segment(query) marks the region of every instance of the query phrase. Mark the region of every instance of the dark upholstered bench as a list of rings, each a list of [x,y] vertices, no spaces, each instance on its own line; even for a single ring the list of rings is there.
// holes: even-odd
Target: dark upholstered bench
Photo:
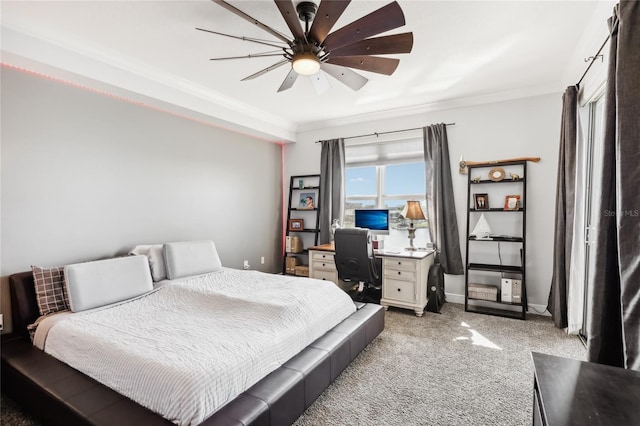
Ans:
[[[381,306],[372,304],[359,304],[357,311],[284,364],[209,417],[202,425],[284,425],[293,423],[365,347],[384,329],[384,311]],[[23,338],[3,338],[1,352],[2,390],[45,424],[58,425],[166,425],[171,423],[158,415],[34,347]],[[10,280],[13,292],[14,282]]]

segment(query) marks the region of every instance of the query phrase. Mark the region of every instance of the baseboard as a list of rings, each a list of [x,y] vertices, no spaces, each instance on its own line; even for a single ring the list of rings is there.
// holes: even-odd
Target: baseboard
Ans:
[[[550,316],[550,313],[546,309],[546,305],[531,304],[531,303],[527,305],[529,309],[528,313],[537,315]],[[446,301],[450,303],[463,304],[465,303],[464,295],[461,294],[445,293],[446,297]]]

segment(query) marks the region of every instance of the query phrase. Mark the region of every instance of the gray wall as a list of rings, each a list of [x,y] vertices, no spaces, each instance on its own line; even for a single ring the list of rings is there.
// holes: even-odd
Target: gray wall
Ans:
[[[2,311],[7,329],[9,312],[8,274],[30,269],[30,265],[59,265],[121,254],[138,244],[200,239],[215,240],[224,267],[241,268],[243,260],[249,260],[252,269],[275,272],[281,269],[282,215],[282,169],[281,146],[35,76],[4,68],[1,77],[1,241]],[[263,255],[266,264],[259,264]]]
[[[541,313],[546,308],[552,272],[555,190],[560,122],[562,106],[560,93],[491,103],[444,109],[417,114],[384,118],[381,113],[376,120],[332,127],[325,127],[300,133],[296,144],[287,145],[285,161],[286,166],[285,175],[315,172],[307,165],[316,165],[319,171],[320,147],[315,141],[325,139],[419,127],[435,123],[456,123],[447,127],[453,187],[463,260],[465,256],[467,190],[467,175],[458,174],[458,163],[461,156],[470,161],[485,161],[527,156],[541,157],[540,163],[529,163],[527,181],[527,285],[529,306]],[[464,304],[464,276],[446,275],[447,301]],[[486,216],[492,226],[504,218],[494,216]],[[490,196],[492,206],[494,198]]]

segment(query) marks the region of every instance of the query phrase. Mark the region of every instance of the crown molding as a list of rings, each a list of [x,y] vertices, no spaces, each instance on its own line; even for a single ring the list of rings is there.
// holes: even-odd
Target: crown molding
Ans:
[[[281,143],[295,141],[296,125],[278,115],[254,107],[223,95],[208,88],[137,61],[117,54],[67,40],[53,40],[27,30],[2,23],[2,63],[85,86],[92,89],[109,92],[136,102],[148,103],[155,100],[162,108],[181,114],[193,114],[199,120],[205,119],[215,125],[272,142]]]
[[[402,117],[417,115],[457,108],[463,108],[512,100],[563,92],[565,88],[558,82],[552,84],[540,85],[493,93],[460,98],[449,99],[406,107],[396,108],[327,120],[304,123],[298,126],[298,133],[323,129],[361,124],[371,122],[377,122]]]

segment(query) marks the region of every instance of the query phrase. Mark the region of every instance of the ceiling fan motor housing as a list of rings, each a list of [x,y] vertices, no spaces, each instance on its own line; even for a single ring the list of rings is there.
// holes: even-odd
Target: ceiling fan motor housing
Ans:
[[[312,2],[307,1],[303,1],[296,6],[296,10],[298,14],[299,19],[303,22],[307,23],[312,22],[316,15],[317,9],[318,8],[316,4]]]

